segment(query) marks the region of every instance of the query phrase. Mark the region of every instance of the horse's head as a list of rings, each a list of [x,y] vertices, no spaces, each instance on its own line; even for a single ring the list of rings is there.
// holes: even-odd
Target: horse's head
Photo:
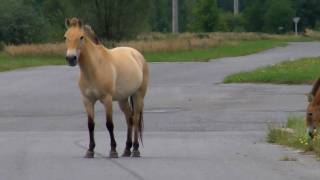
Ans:
[[[306,119],[307,131],[309,135],[309,136],[313,138],[314,132],[315,129],[319,126],[320,122],[320,105],[315,105],[317,106],[312,105],[312,103],[310,103],[307,109]]]
[[[308,98],[309,104],[307,107],[306,114],[306,119],[307,131],[311,138],[314,134],[314,130],[320,125],[320,92],[319,88],[320,84],[320,79],[318,79],[314,85],[312,90],[310,94],[308,94]]]
[[[81,48],[84,43],[84,38],[85,34],[82,23],[79,19],[75,18],[71,18],[73,19],[67,19],[65,20],[65,24],[67,28],[67,31],[66,31],[64,36],[67,49],[66,56],[66,60],[70,66],[76,66],[79,58]]]

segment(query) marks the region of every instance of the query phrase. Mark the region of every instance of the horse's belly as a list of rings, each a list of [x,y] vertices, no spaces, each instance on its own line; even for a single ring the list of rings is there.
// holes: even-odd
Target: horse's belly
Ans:
[[[135,59],[134,52],[130,49],[129,48],[130,52],[122,53],[121,54],[117,56],[117,61],[114,61],[115,72],[114,75],[115,85],[113,97],[114,100],[120,100],[125,99],[132,95],[141,87],[143,79],[143,64],[142,60],[138,59]],[[121,49],[125,49],[127,48],[123,48]]]
[[[125,99],[132,95],[138,90],[141,85],[142,84],[138,85],[140,84],[134,84],[136,85],[128,86],[129,85],[123,86],[117,86],[115,92],[113,96],[113,100],[117,101]]]
[[[141,87],[142,81],[142,76],[139,75],[135,77],[129,76],[128,78],[124,79],[118,79],[117,83],[116,84],[115,91],[113,97],[114,101],[115,99],[116,101],[125,99],[132,95]]]

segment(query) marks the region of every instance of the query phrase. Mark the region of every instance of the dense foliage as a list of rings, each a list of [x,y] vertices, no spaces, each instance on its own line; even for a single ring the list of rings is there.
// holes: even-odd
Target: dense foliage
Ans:
[[[61,41],[65,30],[64,23],[65,18],[76,16],[82,19],[93,27],[99,36],[108,40],[117,40],[133,38],[139,33],[152,31],[163,32],[171,32],[171,19],[172,11],[171,0],[0,0],[0,42],[4,42],[8,44],[15,44],[37,42],[46,42]],[[183,32],[189,31],[196,32],[229,31],[248,31],[278,33],[288,32],[293,30],[292,18],[295,16],[301,16],[300,31],[306,27],[315,28],[320,28],[320,0],[240,0],[240,14],[236,16],[233,15],[233,0],[179,0],[179,29]]]

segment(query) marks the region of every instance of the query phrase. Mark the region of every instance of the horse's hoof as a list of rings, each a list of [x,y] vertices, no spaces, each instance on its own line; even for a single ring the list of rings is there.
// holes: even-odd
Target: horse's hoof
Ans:
[[[122,153],[122,157],[130,157],[131,155],[131,151],[129,150],[125,150],[123,154]]]
[[[83,157],[86,158],[94,158],[94,152],[92,151],[87,151],[85,156]]]
[[[140,157],[140,153],[139,150],[133,150],[132,153],[132,157]]]
[[[118,158],[118,154],[117,151],[113,150],[111,150],[109,156],[111,158]]]

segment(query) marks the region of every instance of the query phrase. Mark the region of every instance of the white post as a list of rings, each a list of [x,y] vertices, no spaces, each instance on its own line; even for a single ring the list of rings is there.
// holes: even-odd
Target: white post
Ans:
[[[173,33],[177,33],[179,32],[178,17],[178,0],[172,0],[172,31]]]
[[[298,36],[298,24],[300,20],[300,17],[294,17],[293,20],[295,24],[295,36]]]

